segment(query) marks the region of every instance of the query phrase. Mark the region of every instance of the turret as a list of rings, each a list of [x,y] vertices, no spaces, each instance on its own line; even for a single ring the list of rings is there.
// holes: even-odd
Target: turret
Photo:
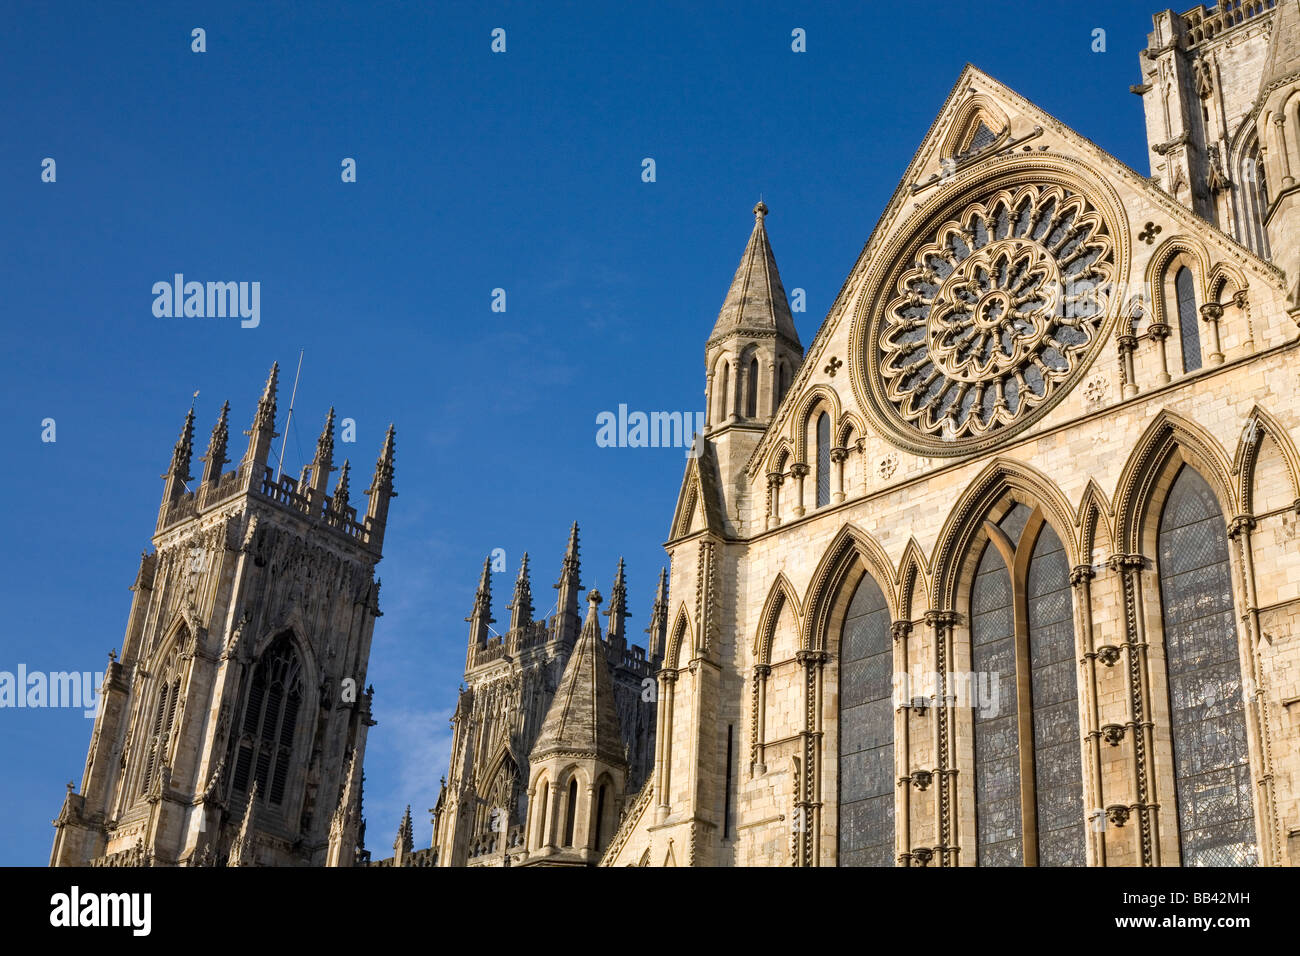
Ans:
[[[161,531],[165,524],[168,512],[173,502],[187,492],[187,483],[191,480],[190,469],[192,457],[194,414],[194,410],[192,406],[187,414],[179,437],[175,445],[167,472],[161,476],[165,482],[161,506],[156,530]]]
[[[524,552],[511,603],[507,606],[511,613],[509,626],[511,631],[516,631],[527,626],[532,623],[533,608],[528,567],[528,553]]]
[[[657,592],[652,609],[649,626],[645,631],[649,635],[647,655],[654,669],[662,663],[666,647],[669,609],[668,604],[668,590],[666,569],[661,568]]]
[[[561,577],[554,587],[558,590],[557,601],[557,612],[552,624],[552,640],[563,641],[571,641],[577,638],[581,624],[578,612],[578,595],[582,587],[580,579],[578,525],[576,520],[572,527],[562,566]]]
[[[227,400],[223,405],[217,422],[213,428],[207,452],[200,460],[204,462],[204,466],[201,481],[204,486],[215,485],[220,479],[224,465],[228,463],[227,453],[228,443],[228,422],[229,404]]]
[[[314,458],[308,467],[310,475],[308,488],[300,488],[301,492],[308,495],[313,512],[317,512],[326,494],[330,472],[335,470],[333,464],[335,409],[331,407],[321,434],[318,439]]]
[[[364,492],[370,497],[366,515],[366,522],[368,529],[367,540],[373,549],[379,550],[382,546],[390,499],[397,497],[397,492],[393,490],[395,455],[395,428],[391,423],[388,428],[370,487]]]
[[[472,660],[473,648],[485,646],[488,638],[489,625],[495,622],[491,615],[491,559],[485,560],[471,615],[464,620],[470,623],[469,638],[469,646]]]
[[[264,471],[268,463],[272,440],[279,434],[274,431],[277,407],[276,398],[278,379],[278,363],[273,363],[255,414],[252,426],[245,434],[249,436],[249,443],[241,468],[244,474],[244,482],[253,487],[260,487]]]
[[[610,647],[621,651],[627,648],[626,629],[626,621],[629,616],[627,609],[627,594],[624,570],[624,560],[620,557],[615,579],[611,589],[610,608],[605,612],[609,619],[606,640]]]

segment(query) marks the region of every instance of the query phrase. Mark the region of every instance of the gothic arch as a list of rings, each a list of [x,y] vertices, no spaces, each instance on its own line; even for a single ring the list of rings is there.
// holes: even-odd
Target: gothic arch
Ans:
[[[1225,517],[1240,514],[1230,475],[1230,465],[1219,443],[1200,426],[1165,408],[1158,413],[1134,448],[1120,476],[1114,498],[1115,522],[1115,548],[1130,554],[1142,554],[1142,535],[1156,484],[1164,474],[1165,465],[1176,451],[1196,469],[1214,490]]]
[[[775,472],[779,473],[784,471],[793,453],[793,447],[789,437],[782,437],[776,444],[771,453],[768,460],[769,464],[768,472]]]
[[[1098,532],[1100,532],[1107,545],[1111,544],[1114,540],[1112,527],[1113,513],[1110,502],[1094,479],[1089,478],[1078,507],[1075,520],[1080,532],[1079,563],[1091,562],[1094,549],[1098,548]]]
[[[967,99],[953,117],[938,153],[944,159],[956,158],[968,151],[981,120],[996,138],[990,147],[1003,141],[1009,131],[1010,123],[1005,113],[992,98],[982,94],[975,94]]]
[[[829,416],[833,435],[842,415],[838,396],[833,389],[824,384],[815,384],[804,394],[795,423],[794,451],[796,461],[807,462],[807,438],[808,424],[821,405]]]
[[[783,571],[779,571],[770,589],[760,616],[760,624],[752,647],[756,664],[769,664],[773,638],[782,613],[787,606],[790,608],[797,628],[802,634],[802,609],[796,591]]]
[[[1075,513],[1055,484],[1045,475],[1026,463],[1000,457],[990,462],[963,493],[941,530],[931,564],[935,581],[932,602],[937,610],[956,610],[957,590],[963,576],[961,572],[971,555],[973,544],[982,533],[981,520],[997,502],[1009,493],[1022,495],[1042,508],[1045,520],[1053,527],[1061,541],[1071,566],[1078,564]]]
[[[828,650],[829,636],[837,631],[856,585],[864,574],[870,574],[884,593],[892,619],[896,618],[896,585],[892,566],[885,551],[870,535],[850,523],[841,528],[825,551],[813,575],[803,606],[805,610],[803,644],[806,649]]]
[[[694,642],[690,622],[690,615],[684,602],[679,607],[670,636],[664,663],[665,668],[676,669],[682,666],[679,660],[683,645],[687,651],[687,661],[694,650]]]
[[[1300,500],[1300,456],[1287,430],[1270,414],[1256,404],[1248,416],[1239,438],[1230,473],[1237,476],[1236,490],[1243,514],[1255,514],[1255,481],[1256,469],[1263,446],[1262,435],[1273,441],[1279,450],[1290,481],[1289,489],[1293,500]]]
[[[1219,262],[1213,266],[1206,283],[1206,302],[1217,303],[1222,302],[1222,296],[1226,290],[1230,290],[1229,295],[1246,291],[1247,283],[1241,271],[1229,263],[1225,262]]]
[[[899,585],[897,606],[900,619],[911,620],[918,616],[917,608],[923,611],[929,607],[930,602],[929,585],[930,571],[923,551],[914,537],[910,537],[906,546],[899,564],[898,579]]]
[[[866,433],[865,427],[859,415],[852,411],[846,411],[834,432],[835,436],[835,444],[840,447],[847,447],[851,436],[863,437]]]
[[[1204,245],[1192,237],[1179,235],[1171,237],[1159,246],[1148,262],[1145,274],[1145,282],[1152,295],[1151,310],[1152,321],[1161,322],[1175,329],[1179,327],[1176,298],[1171,295],[1175,276],[1180,266],[1187,266],[1192,275],[1197,307],[1211,300],[1206,296],[1211,268],[1209,257]]]

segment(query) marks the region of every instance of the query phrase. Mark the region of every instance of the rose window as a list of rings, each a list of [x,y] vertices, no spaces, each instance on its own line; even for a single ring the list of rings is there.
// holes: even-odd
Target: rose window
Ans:
[[[1115,269],[1114,246],[1101,215],[1082,196],[1060,186],[1025,186],[1001,191],[926,234],[896,282],[896,297],[887,303],[875,328],[876,388],[910,431],[929,439],[966,444],[1028,419],[1036,409],[1045,408],[1087,364],[1100,340],[1106,315],[1105,301]]]

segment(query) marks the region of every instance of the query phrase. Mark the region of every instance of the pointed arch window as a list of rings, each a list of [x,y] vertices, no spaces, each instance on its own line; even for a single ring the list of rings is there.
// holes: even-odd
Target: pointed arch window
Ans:
[[[977,851],[977,865],[1084,865],[1085,848],[1075,643],[1068,561],[1059,537],[1038,511],[1017,503],[996,526],[985,522],[990,539],[977,565],[970,598],[972,688]]]
[[[1175,479],[1162,510],[1158,534],[1159,578],[1167,668],[1175,782],[1182,862],[1184,866],[1253,865],[1257,854],[1241,670],[1224,517],[1212,490],[1196,471],[1184,465]]]
[[[232,784],[233,792],[246,793],[254,779],[263,798],[270,805],[279,806],[283,803],[292,762],[294,738],[299,711],[302,703],[301,666],[289,637],[286,633],[275,640],[254,667],[241,721]]]
[[[719,386],[719,396],[717,402],[718,413],[716,419],[717,423],[725,423],[728,417],[729,409],[729,377],[730,363],[725,360],[721,363]]]
[[[1197,307],[1192,272],[1187,266],[1180,266],[1176,272],[1174,281],[1184,372],[1198,371],[1202,366],[1201,348],[1197,320]]]
[[[816,428],[816,449],[817,455],[816,492],[816,506],[820,508],[828,504],[830,500],[830,419],[827,413],[823,412],[817,417]]]
[[[755,355],[748,363],[747,382],[747,389],[745,415],[749,418],[757,418],[758,410],[759,361]]]
[[[838,859],[841,866],[895,866],[895,824],[894,710],[892,696],[892,638],[889,613],[882,591],[869,574],[864,576],[854,592],[841,634],[839,676],[839,790]]]
[[[567,794],[564,839],[563,843],[564,847],[572,847],[574,843],[578,794],[578,785],[576,777],[570,779]]]
[[[785,362],[779,363],[779,383],[777,396],[773,404],[773,414],[776,410],[776,406],[783,398],[788,388],[789,380],[789,373]]]
[[[154,781],[155,776],[166,761],[180,693],[180,679],[177,656],[174,652],[163,670],[165,676],[161,681],[155,699],[154,714],[146,749],[145,763],[140,792],[147,793]],[[183,634],[179,640],[184,640]]]
[[[1242,218],[1246,235],[1242,237],[1246,245],[1263,258],[1270,258],[1266,226],[1269,198],[1264,157],[1256,139],[1247,149],[1242,164],[1241,184],[1243,189],[1243,202],[1245,213]]]

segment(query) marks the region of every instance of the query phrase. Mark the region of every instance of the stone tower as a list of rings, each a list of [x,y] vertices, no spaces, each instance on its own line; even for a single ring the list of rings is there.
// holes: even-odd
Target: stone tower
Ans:
[[[110,660],[79,793],[70,787],[57,820],[51,865],[352,865],[360,836],[361,770],[371,709],[371,693],[364,686],[380,586],[373,573],[381,554],[394,475],[395,431],[388,427],[362,516],[350,502],[349,465],[345,460],[331,496],[326,483],[334,467],[332,410],[301,481],[278,475],[268,463],[275,426],[278,367],[273,366],[253,419],[246,455],[227,472],[228,402],[213,429],[200,480],[191,486],[194,414],[191,408],[170,460],[151,551],[142,557],[120,658]]]
[[[1297,0],[1280,0],[1276,3],[1258,1],[1194,7],[1181,15],[1170,10],[1157,13],[1141,61],[1143,82],[1131,89],[1143,97],[1152,180],[1166,192],[1266,260],[1271,259],[1288,274],[1292,308],[1297,307],[1297,270],[1300,266],[1300,215],[1297,211],[1296,176],[1300,174],[1300,125],[1295,94],[1300,85],[1300,11]]]
[[[595,648],[610,687],[621,770],[612,776],[618,787],[607,795],[615,820],[627,794],[640,787],[653,765],[656,704],[652,674],[662,656],[666,600],[664,577],[651,617],[649,651],[628,642],[625,568],[620,560],[611,592],[608,635],[603,639],[589,609],[585,625],[578,612],[582,587],[577,523],[571,528],[551,613],[535,621],[528,555],[524,554],[509,603],[509,628],[500,635],[492,629],[491,561],[485,562],[470,615],[465,680],[452,720],[453,734],[450,768],[434,808],[434,854],[438,866],[497,866],[522,864],[529,856],[525,827],[529,811],[528,787],[533,774],[532,755],[558,687],[564,683],[565,668],[591,628],[595,627]]]
[[[706,345],[706,433],[721,481],[728,485],[734,481],[773,417],[802,360],[803,352],[765,227],[768,208],[761,200],[754,208],[755,224]]]
[[[618,823],[621,798],[626,789],[627,767],[614,688],[601,636],[598,614],[601,595],[594,589],[588,593],[588,610],[578,643],[573,650],[530,755],[529,812],[526,827],[527,865],[592,865],[598,862]]]

